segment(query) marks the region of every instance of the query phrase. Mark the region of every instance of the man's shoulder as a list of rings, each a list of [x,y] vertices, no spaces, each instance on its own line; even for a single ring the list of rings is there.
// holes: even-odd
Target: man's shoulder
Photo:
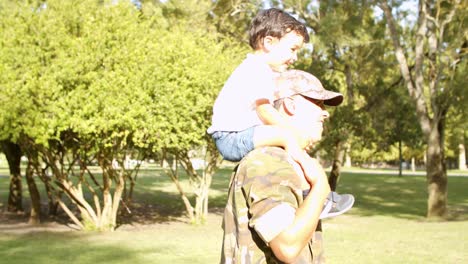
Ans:
[[[246,163],[248,164],[262,162],[268,162],[272,160],[275,161],[287,162],[291,158],[290,157],[284,149],[280,147],[258,147],[260,148],[256,148],[247,154],[241,162],[242,163]]]
[[[260,147],[262,148],[257,148],[248,153],[240,162],[238,171],[248,177],[256,176],[260,176],[264,174],[272,175],[276,174],[280,174],[283,172],[287,172],[289,175],[293,169],[292,163],[293,161],[286,151],[279,147]]]

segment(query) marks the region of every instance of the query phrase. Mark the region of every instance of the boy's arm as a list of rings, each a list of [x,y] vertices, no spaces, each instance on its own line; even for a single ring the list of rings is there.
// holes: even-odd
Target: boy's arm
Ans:
[[[267,99],[259,99],[255,101],[256,105],[256,110],[257,114],[264,125],[270,125],[268,126],[279,127],[276,130],[277,133],[273,133],[269,132],[267,136],[282,134],[281,138],[276,140],[271,140],[268,142],[284,142],[279,146],[285,147],[288,151],[292,151],[297,154],[293,155],[296,160],[299,157],[300,145],[304,144],[304,142],[308,143],[307,139],[302,138],[298,132],[290,124],[289,120],[282,116],[277,109],[274,108]],[[272,145],[268,143],[266,144],[258,144],[261,145]]]
[[[257,114],[265,125],[275,126],[279,129],[275,129],[276,133],[272,133],[271,129],[265,133],[258,132],[254,140],[255,146],[264,145],[271,145],[276,143],[285,148],[286,151],[291,155],[294,160],[300,164],[304,172],[306,178],[309,183],[315,183],[317,177],[312,172],[312,167],[309,155],[300,146],[309,142],[307,139],[300,137],[300,133],[296,133],[296,130],[289,124],[289,120],[285,118],[271,105],[267,99],[260,99],[256,101],[256,106]],[[275,134],[277,138],[272,138]]]
[[[263,123],[263,124],[268,125],[275,125],[288,128],[290,127],[289,122],[287,119],[280,115],[280,114],[267,99],[259,99],[255,101],[256,105],[256,110],[257,114]]]

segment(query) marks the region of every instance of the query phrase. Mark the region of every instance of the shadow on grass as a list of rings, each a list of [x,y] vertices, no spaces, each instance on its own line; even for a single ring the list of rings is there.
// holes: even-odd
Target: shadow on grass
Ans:
[[[155,191],[150,194],[144,193],[140,193],[134,196],[133,202],[129,205],[125,205],[121,204],[120,210],[121,212],[118,218],[119,221],[118,225],[129,224],[142,224],[161,223],[177,221],[184,221],[183,218],[187,216],[185,208],[179,195],[162,191]]]
[[[375,174],[343,172],[338,187],[338,192],[343,193],[349,193],[355,195],[356,201],[353,210],[349,213],[362,216],[385,215],[399,218],[425,221],[427,206],[427,186],[425,176],[405,176],[401,177],[383,174]],[[468,220],[468,195],[466,191],[466,186],[468,186],[468,177],[449,177],[448,186],[448,204],[449,214],[446,220],[451,221],[464,221]],[[219,169],[213,177],[213,181],[211,187],[209,203],[210,212],[218,213],[222,213],[226,203],[229,181],[232,172],[232,168]],[[162,202],[166,208],[171,208],[172,212],[179,212],[179,216],[185,213],[180,196],[174,193],[169,194],[154,192],[152,200]],[[166,176],[166,180],[158,179],[158,185],[163,183],[170,184],[170,179]],[[152,192],[143,191],[146,197]],[[172,213],[168,209],[166,213]],[[179,205],[170,204],[175,202]],[[147,182],[143,185],[148,186]]]
[[[399,218],[419,220],[424,220],[427,209],[427,200],[428,196],[426,180],[425,176],[405,176],[401,177],[389,175],[380,175],[353,173],[348,172],[342,174],[341,178],[337,191],[340,193],[349,193],[355,195],[356,201],[353,209],[350,213],[357,215],[367,216],[378,215],[386,215]],[[468,186],[468,178],[464,177],[450,177],[448,184],[448,206],[449,212],[447,220],[452,221],[464,221],[468,220],[468,196],[466,190],[466,186]]]
[[[138,178],[133,195],[132,205],[127,208],[123,205],[122,211],[121,224],[142,223],[140,224],[151,223],[159,223],[175,221],[188,221],[186,209],[182,199],[169,176],[165,175],[163,171],[146,171]],[[219,214],[223,212],[227,197],[228,187],[232,169],[220,169],[213,177],[210,189],[209,206],[209,212]],[[186,175],[181,174],[180,180],[183,185],[185,193],[192,206],[195,206],[195,197],[188,183],[189,180]]]
[[[406,176],[400,177],[392,175],[362,173],[356,172],[343,172],[337,189],[338,193],[349,193],[354,195],[356,199],[354,207],[349,213],[362,216],[385,215],[400,218],[425,221],[427,202],[427,186],[425,176]],[[128,205],[122,203],[120,207],[121,213],[118,219],[119,226],[126,224],[147,224],[171,222],[177,221],[189,222],[184,204],[171,179],[160,170],[141,171],[134,190],[132,203]],[[466,190],[468,183],[468,177],[449,177],[448,186],[448,193],[449,221],[468,221],[468,194]],[[209,206],[209,213],[222,214],[226,202],[229,182],[232,172],[232,168],[222,168],[213,177],[210,191]],[[180,180],[193,207],[195,198],[186,175],[181,175]],[[1,178],[0,183],[0,189],[4,191],[0,196],[4,202],[7,196],[4,190],[8,190],[7,178]],[[57,218],[53,220],[61,223],[70,222],[66,215],[62,214]],[[22,222],[24,217],[20,217]]]
[[[66,263],[144,263],[148,260],[141,259],[144,254],[135,254],[135,250],[129,249],[114,242],[110,242],[100,243],[93,238],[89,239],[87,234],[72,232],[62,232],[58,233],[48,232],[35,232],[21,235],[9,236],[3,237],[0,241],[0,247],[1,263],[14,263],[18,264],[27,263],[45,264]],[[74,254],[70,254],[71,247],[75,249]]]

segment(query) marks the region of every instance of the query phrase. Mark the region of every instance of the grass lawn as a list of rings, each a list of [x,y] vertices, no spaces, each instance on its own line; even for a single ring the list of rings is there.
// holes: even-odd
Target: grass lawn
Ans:
[[[83,263],[218,263],[221,244],[221,214],[225,201],[230,171],[226,169],[219,171],[215,177],[210,195],[210,214],[205,226],[193,226],[187,223],[184,217],[184,207],[171,181],[159,171],[145,171],[139,179],[134,196],[135,204],[130,208],[132,212],[115,232],[104,233],[82,232],[74,231],[61,224],[50,222],[43,226],[31,227],[18,220],[23,217],[10,218],[4,212],[0,220],[0,263],[28,264]],[[405,176],[400,178],[392,175],[355,172],[343,172],[339,187],[339,193],[353,193],[357,199],[354,207],[348,214],[332,219],[324,220],[323,225],[327,263],[468,263],[468,177],[449,177],[449,198],[450,220],[442,222],[430,222],[425,220],[427,191],[425,176]],[[6,203],[8,188],[8,177],[0,177],[0,208]],[[185,181],[185,189],[189,192],[188,181]],[[27,190],[25,186],[25,204],[27,201]]]

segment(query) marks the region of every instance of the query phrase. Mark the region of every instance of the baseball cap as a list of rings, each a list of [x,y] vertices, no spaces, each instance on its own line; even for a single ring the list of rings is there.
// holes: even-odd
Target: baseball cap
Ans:
[[[277,90],[274,94],[274,98],[275,100],[292,96],[298,94],[314,99],[319,100],[323,100],[325,105],[332,106],[337,106],[341,104],[343,100],[343,96],[342,94],[324,89],[321,83],[318,78],[307,72],[300,70],[288,70],[279,74],[276,79]]]

